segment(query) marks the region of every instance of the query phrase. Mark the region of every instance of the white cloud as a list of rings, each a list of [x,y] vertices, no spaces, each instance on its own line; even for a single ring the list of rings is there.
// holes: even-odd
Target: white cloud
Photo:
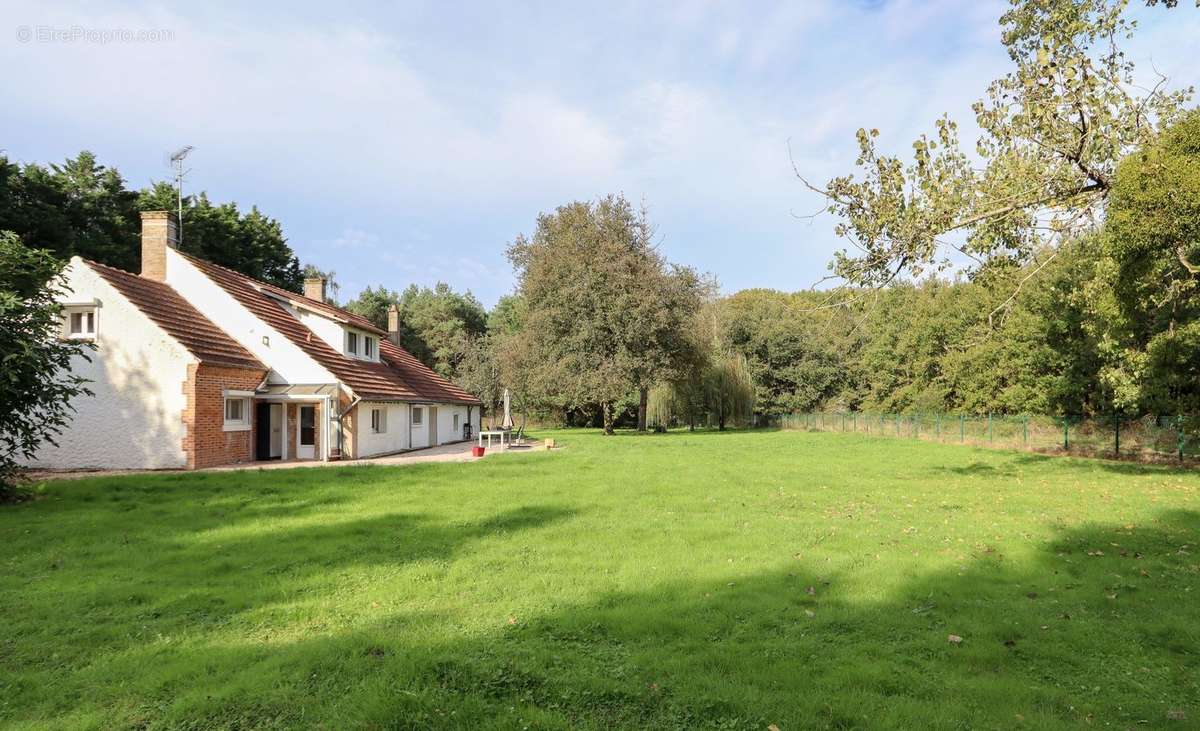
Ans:
[[[336,249],[375,249],[379,247],[381,239],[377,234],[356,228],[347,228],[336,238],[328,244]]]

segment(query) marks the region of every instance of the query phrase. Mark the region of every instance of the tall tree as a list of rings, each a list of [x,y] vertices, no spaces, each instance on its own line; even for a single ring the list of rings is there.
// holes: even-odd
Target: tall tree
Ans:
[[[750,418],[754,405],[754,385],[747,368],[745,358],[739,354],[733,354],[718,352],[705,375],[704,384],[706,399],[712,418],[722,432],[730,422],[743,424]]]
[[[488,314],[487,328],[489,332],[515,333],[523,329],[525,305],[523,298],[516,294],[511,294],[500,297],[497,303]]]
[[[0,405],[0,497],[11,496],[12,480],[19,460],[33,457],[38,446],[45,441],[53,442],[69,418],[71,399],[88,393],[85,380],[70,373],[72,359],[86,356],[84,344],[61,340],[62,320],[56,297],[63,291],[62,262],[47,251],[26,247],[13,232],[0,231]]]
[[[1192,90],[1164,91],[1165,78],[1145,92],[1134,83],[1134,67],[1120,47],[1137,25],[1125,16],[1126,0],[1011,0],[1012,8],[1002,16],[1003,40],[1014,69],[992,83],[973,109],[982,134],[975,147],[977,162],[959,145],[956,123],[945,117],[937,121],[934,133],[916,139],[912,164],[878,150],[878,130],[858,130],[858,175],[839,176],[820,187],[804,182],[825,197],[829,211],[840,218],[835,231],[849,241],[853,250],[839,252],[831,264],[832,273],[859,287],[879,288],[904,273],[917,277],[948,264],[947,255],[955,248],[976,260],[1009,259],[1022,262],[1054,256],[1057,250],[1044,245],[1076,237],[1098,225],[1112,188],[1116,165],[1128,152],[1151,142],[1161,125],[1175,119]]]
[[[1104,380],[1117,396],[1117,406],[1125,410],[1200,413],[1200,110],[1193,110],[1158,138],[1122,162],[1117,171],[1103,241],[1112,263],[1103,286],[1095,289],[1100,307],[1095,321],[1102,326],[1108,356]]]
[[[117,170],[100,165],[92,153],[84,151],[74,158],[45,167],[32,163],[21,166],[0,157],[0,228],[14,231],[26,245],[49,250],[63,260],[75,254],[131,271],[137,271],[139,261],[137,193],[126,189],[124,181]]]
[[[129,271],[137,272],[140,264],[139,212],[143,210],[176,210],[176,192],[170,184],[159,181],[141,192],[130,190],[117,170],[100,165],[92,153],[84,151],[74,158],[46,167],[33,163],[20,166],[0,156],[0,228],[14,231],[27,246],[47,249],[62,259],[77,255]],[[297,259],[285,241],[280,224],[255,208],[244,214],[232,203],[215,205],[202,193],[184,198],[184,250],[247,275],[299,292],[302,279]]]
[[[398,305],[400,301],[400,294],[381,285],[373,288],[369,286],[363,290],[356,298],[345,304],[346,309],[369,320],[379,328],[386,329],[388,324],[388,310],[393,305]]]
[[[648,389],[670,367],[674,351],[680,346],[679,329],[700,303],[702,283],[692,270],[670,267],[654,248],[644,214],[639,215],[623,196],[611,195],[592,203],[576,202],[559,207],[554,213],[540,215],[533,237],[518,236],[507,252],[518,274],[519,291],[524,303],[525,343],[531,357],[532,380],[550,403],[563,408],[600,407],[605,433],[613,433],[615,405],[633,390]],[[644,407],[639,421],[644,429]]]
[[[721,309],[710,302],[692,318],[689,330],[692,342],[687,360],[672,371],[669,379],[657,385],[650,393],[650,409],[656,424],[667,426],[673,423],[684,423],[692,430],[698,422],[715,423],[721,431],[731,422],[741,425],[747,423],[754,410],[756,386],[745,357],[723,343]]]
[[[502,362],[503,358],[499,338],[504,336],[497,334],[484,334],[464,337],[460,342],[457,354],[457,365],[454,381],[460,386],[480,399],[489,418],[493,418],[501,401],[505,384]]]
[[[279,222],[263,214],[255,207],[243,214],[235,202],[213,204],[205,192],[183,198],[183,209],[181,250],[282,288],[298,292],[302,290],[303,274],[297,258],[288,245]],[[140,210],[176,210],[176,191],[169,183],[157,182],[140,193],[137,204]]]
[[[757,407],[764,413],[782,413],[817,409],[849,390],[855,375],[851,364],[855,346],[854,337],[839,335],[849,330],[850,322],[837,311],[812,309],[818,299],[814,296],[758,289],[741,291],[722,300],[717,309],[720,349],[741,354],[747,361],[746,366],[758,387]]]

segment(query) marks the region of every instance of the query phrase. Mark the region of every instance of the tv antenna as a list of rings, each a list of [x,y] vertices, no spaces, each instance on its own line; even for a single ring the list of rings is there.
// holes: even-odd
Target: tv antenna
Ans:
[[[190,170],[183,170],[183,161],[194,148],[192,145],[186,145],[170,155],[170,163],[174,169],[174,177],[177,194],[178,244],[182,245],[183,237],[182,194],[182,188],[184,177]]]

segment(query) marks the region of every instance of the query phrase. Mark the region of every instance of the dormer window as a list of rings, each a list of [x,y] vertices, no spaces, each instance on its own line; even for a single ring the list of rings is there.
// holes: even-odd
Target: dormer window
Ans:
[[[76,307],[67,309],[64,313],[64,338],[74,340],[95,340],[97,331],[97,312],[95,307]]]
[[[349,357],[375,361],[377,349],[377,338],[362,333],[346,330],[345,333],[345,352]]]

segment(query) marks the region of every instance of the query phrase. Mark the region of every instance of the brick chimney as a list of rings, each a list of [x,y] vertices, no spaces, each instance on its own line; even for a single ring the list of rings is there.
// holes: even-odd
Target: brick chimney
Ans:
[[[388,337],[395,345],[400,345],[399,320],[399,310],[397,305],[393,303],[389,307],[387,311],[388,318],[387,323]]]
[[[310,299],[316,300],[323,303],[326,301],[326,279],[323,277],[310,277],[304,279],[304,296]]]
[[[166,248],[178,249],[178,220],[175,214],[169,211],[142,211],[141,216],[141,276],[161,282],[166,279]]]

